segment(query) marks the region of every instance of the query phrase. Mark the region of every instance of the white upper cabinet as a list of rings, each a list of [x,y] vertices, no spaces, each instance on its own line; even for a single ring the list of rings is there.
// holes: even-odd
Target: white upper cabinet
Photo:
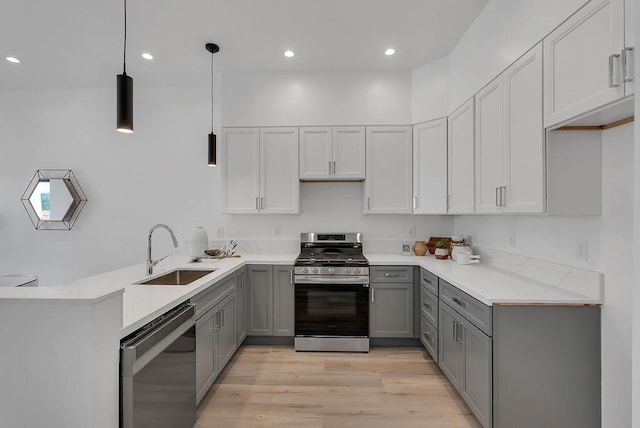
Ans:
[[[503,204],[505,212],[514,213],[541,213],[545,211],[545,134],[542,115],[543,103],[542,97],[543,91],[542,71],[543,65],[542,45],[538,44],[506,70],[503,74],[504,119],[503,120],[506,161],[505,175],[506,179],[503,192]]]
[[[300,180],[363,180],[365,176],[365,128],[357,126],[347,127],[300,127]]]
[[[470,214],[474,213],[474,127],[474,100],[470,99],[450,115],[448,119],[448,213],[455,214]]]
[[[625,51],[625,25],[624,0],[592,0],[579,10],[544,39],[544,56],[545,107],[544,126],[550,127],[596,109],[625,96],[624,69],[623,63],[626,57],[628,66],[632,67],[632,52]]]
[[[476,171],[476,213],[497,213],[502,212],[501,196],[505,182],[505,163],[506,159],[505,146],[503,139],[503,92],[502,77],[501,75],[476,94],[475,99]]]
[[[286,128],[223,128],[222,157],[221,163],[222,173],[222,196],[223,214],[277,213],[299,213],[298,143],[298,128],[290,127]]]
[[[476,116],[476,213],[541,213],[545,210],[544,195],[545,182],[544,178],[545,142],[542,118],[542,46],[538,44],[512,65],[497,78],[475,95]]]
[[[294,214],[299,212],[298,143],[298,128],[293,127],[281,128],[260,128],[260,211],[264,213],[283,214]]]
[[[260,190],[260,162],[259,139],[259,128],[224,128],[222,132],[221,158],[220,165],[221,170],[222,200],[223,213],[259,213],[258,201]]]
[[[372,126],[366,128],[366,170],[364,206],[364,213],[404,214],[412,212],[412,126]]]
[[[447,214],[447,118],[441,118],[413,126],[413,214]]]

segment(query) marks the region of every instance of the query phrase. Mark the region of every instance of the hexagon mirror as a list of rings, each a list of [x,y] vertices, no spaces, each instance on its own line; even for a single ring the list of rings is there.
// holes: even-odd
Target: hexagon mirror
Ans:
[[[21,198],[23,205],[36,229],[51,230],[71,230],[87,200],[72,170],[44,169],[37,170]]]

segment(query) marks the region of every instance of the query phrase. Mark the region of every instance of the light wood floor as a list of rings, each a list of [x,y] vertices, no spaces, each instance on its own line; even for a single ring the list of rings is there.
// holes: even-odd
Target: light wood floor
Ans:
[[[272,427],[321,428],[346,427],[389,428],[426,427],[431,428],[480,427],[478,422],[428,354],[420,348],[374,348],[368,354],[352,353],[325,353],[295,352],[291,347],[242,346],[237,352],[198,407],[198,419],[194,428],[225,427]]]

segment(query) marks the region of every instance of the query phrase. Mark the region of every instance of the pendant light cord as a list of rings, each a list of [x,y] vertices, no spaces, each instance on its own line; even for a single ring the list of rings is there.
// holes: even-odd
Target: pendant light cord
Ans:
[[[215,132],[214,131],[213,126],[214,128],[214,53],[211,53],[211,133]]]
[[[127,43],[126,45],[127,35],[127,2],[128,1],[124,0],[124,38],[123,59],[123,74],[127,75],[126,74],[126,49]]]

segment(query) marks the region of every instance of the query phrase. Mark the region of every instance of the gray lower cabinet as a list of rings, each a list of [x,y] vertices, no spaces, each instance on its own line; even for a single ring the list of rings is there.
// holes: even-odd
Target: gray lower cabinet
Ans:
[[[370,272],[370,295],[371,299],[370,308],[370,336],[391,338],[398,337],[414,337],[413,297],[414,291],[412,266],[372,266]]]
[[[190,299],[196,306],[196,398],[197,404],[201,401],[221,371],[236,351],[238,346],[237,325],[236,291],[235,283],[236,279],[235,275],[224,281],[212,290],[206,290]]]
[[[249,265],[247,271],[247,284],[245,284],[247,304],[246,308],[247,334],[251,336],[294,336],[294,305],[293,266],[287,265]]]
[[[456,310],[440,299],[439,310],[439,364],[442,370],[472,411],[484,428],[492,427],[492,338],[473,324],[465,316],[475,319],[466,313],[465,308],[471,308],[475,311],[481,303],[463,293],[456,296]],[[486,307],[489,311],[489,317],[491,317],[490,307]],[[443,298],[442,287],[440,297]]]
[[[246,316],[247,328],[247,334],[251,336],[273,336],[273,270],[271,265],[250,265],[247,269],[247,282],[246,286],[247,312]]]
[[[294,293],[293,270],[293,266],[281,266],[277,265],[273,266],[274,286],[273,308],[274,324],[273,336],[294,336]]]
[[[237,322],[237,342],[239,347],[247,336],[246,319],[246,268],[243,267],[236,272],[236,281],[237,289],[236,304],[237,314],[236,318]]]

